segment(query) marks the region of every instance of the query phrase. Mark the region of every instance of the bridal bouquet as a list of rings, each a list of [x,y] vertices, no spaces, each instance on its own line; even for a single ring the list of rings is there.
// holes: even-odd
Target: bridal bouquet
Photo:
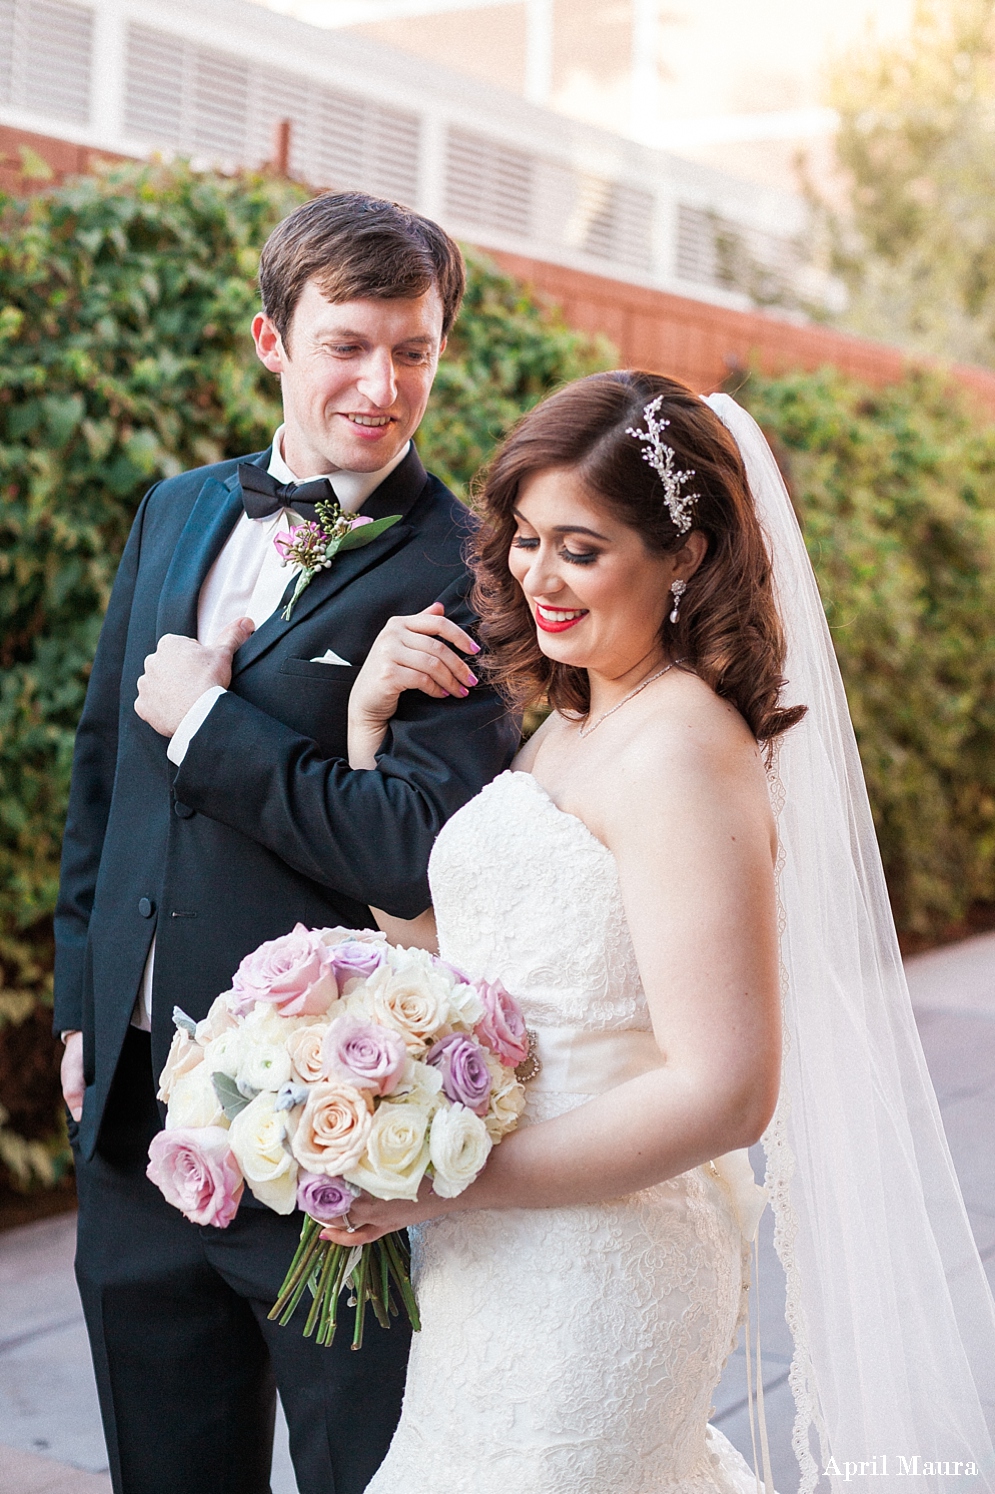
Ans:
[[[234,1217],[246,1185],[262,1204],[283,1215],[301,1208],[306,1216],[298,1249],[270,1317],[288,1322],[307,1288],[314,1298],[303,1332],[329,1345],[335,1333],[340,1293],[348,1283],[356,1311],[353,1347],[360,1347],[367,1301],[384,1327],[403,1304],[415,1329],[419,1326],[404,1235],[390,1234],[366,1247],[345,1248],[320,1238],[321,1227],[340,1219],[363,1189],[379,1199],[415,1199],[426,1175],[439,1197],[456,1197],[478,1177],[492,1146],[515,1127],[526,1100],[515,1070],[528,1058],[529,1040],[519,1007],[499,983],[473,982],[426,950],[391,947],[382,934],[338,928],[310,930],[299,923],[292,933],[264,943],[241,962],[230,990],[217,997],[205,1019],[197,1023],[175,1008],[176,1033],[160,1080],[159,1098],[167,1104],[166,1128],[150,1143],[148,1175],[171,1204],[196,1224],[226,1227]]]

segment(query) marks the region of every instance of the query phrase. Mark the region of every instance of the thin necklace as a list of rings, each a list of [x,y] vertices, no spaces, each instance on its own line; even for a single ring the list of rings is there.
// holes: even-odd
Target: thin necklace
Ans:
[[[578,733],[579,737],[583,738],[591,733],[610,716],[655,681],[673,668],[676,663],[683,662],[679,660],[674,660],[639,684],[612,707],[601,715],[591,724],[580,727]]]

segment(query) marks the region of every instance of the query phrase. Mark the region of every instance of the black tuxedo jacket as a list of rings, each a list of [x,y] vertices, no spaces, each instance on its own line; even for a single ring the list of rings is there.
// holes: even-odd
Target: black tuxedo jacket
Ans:
[[[167,741],[136,715],[133,702],[145,659],[166,632],[195,637],[199,589],[243,508],[234,460],[164,480],[145,496],[126,546],[98,647],[76,742],[56,925],[55,1027],[83,1029],[86,1093],[79,1139],[84,1156],[91,1156],[153,935],[157,938],[153,993],[153,1064],[158,1074],[171,1042],[174,1003],[199,1020],[248,952],[296,924],[371,926],[370,903],[401,917],[414,917],[430,904],[425,868],[441,824],[509,763],[519,732],[492,691],[481,685],[461,701],[404,693],[376,771],[352,771],[347,764],[347,702],[353,679],[386,618],[442,601],[450,618],[472,627],[462,550],[473,519],[449,491],[426,472],[413,448],[360,510],[372,519],[400,512],[402,520],[366,546],[344,553],[314,578],[285,623],[277,610],[237,652],[229,691],[217,701],[177,770],[166,757]],[[312,663],[330,649],[350,665]],[[248,459],[266,467],[269,451]]]

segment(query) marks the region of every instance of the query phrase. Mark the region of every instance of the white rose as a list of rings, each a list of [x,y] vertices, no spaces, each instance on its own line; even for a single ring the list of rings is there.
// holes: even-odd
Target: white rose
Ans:
[[[487,1112],[483,1118],[485,1126],[492,1142],[496,1143],[515,1128],[526,1106],[526,1095],[524,1087],[515,1075],[514,1070],[504,1067],[490,1050],[482,1048],[486,1065],[490,1073],[492,1082]]]
[[[450,994],[450,1023],[453,1027],[471,1033],[484,1016],[484,1006],[476,990],[471,985],[457,983]]]
[[[419,1186],[429,1161],[429,1147],[427,1137],[429,1117],[425,1111],[412,1104],[395,1104],[385,1100],[375,1112],[364,1155],[353,1168],[345,1173],[346,1181],[381,1199],[416,1199]]]
[[[430,1135],[430,1156],[434,1171],[433,1190],[439,1197],[450,1198],[458,1196],[475,1180],[487,1160],[492,1144],[484,1122],[464,1106],[455,1104],[439,1111],[433,1118]]]
[[[248,1104],[231,1123],[229,1134],[231,1148],[251,1191],[260,1202],[281,1215],[291,1214],[296,1206],[298,1165],[287,1146],[288,1122],[291,1129],[296,1125],[297,1116],[293,1112],[275,1109],[275,1094],[264,1091]]]
[[[365,991],[372,1019],[399,1032],[412,1055],[421,1055],[448,1022],[450,983],[432,967],[410,961],[402,968],[394,971],[388,963],[381,966],[367,981]]]
[[[430,1118],[445,1100],[442,1090],[443,1081],[441,1072],[438,1068],[417,1060],[410,1060],[408,1069],[391,1096],[391,1102],[395,1104],[412,1104],[425,1111]]]
[[[228,1121],[215,1091],[209,1066],[203,1063],[173,1082],[167,1112],[166,1129],[185,1128],[200,1128],[213,1126],[228,1127]]]

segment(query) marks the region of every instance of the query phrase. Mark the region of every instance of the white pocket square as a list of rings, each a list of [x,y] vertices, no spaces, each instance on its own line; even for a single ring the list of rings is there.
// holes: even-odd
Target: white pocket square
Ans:
[[[351,667],[350,662],[344,659],[330,649],[328,649],[323,656],[313,658],[308,662]]]

